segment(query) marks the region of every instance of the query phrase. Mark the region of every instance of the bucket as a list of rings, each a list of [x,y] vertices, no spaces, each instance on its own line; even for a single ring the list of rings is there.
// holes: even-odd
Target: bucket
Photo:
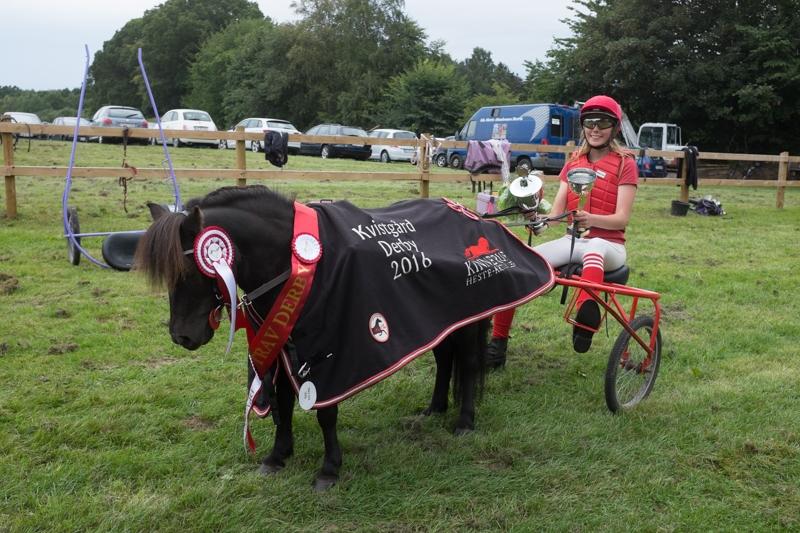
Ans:
[[[686,216],[689,208],[689,203],[678,200],[673,200],[671,206],[671,215],[676,216]]]

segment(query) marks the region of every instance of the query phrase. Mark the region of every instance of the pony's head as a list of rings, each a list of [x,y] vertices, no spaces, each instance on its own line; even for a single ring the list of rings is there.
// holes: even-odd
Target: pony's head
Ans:
[[[144,273],[152,286],[167,289],[170,303],[170,333],[173,341],[190,350],[196,349],[210,341],[215,333],[210,318],[219,315],[223,301],[216,280],[201,273],[192,252],[196,237],[208,226],[222,227],[233,239],[234,263],[231,268],[240,287],[245,291],[253,289],[289,267],[293,217],[293,201],[262,186],[226,187],[213,192],[201,199],[190,200],[184,213],[173,213],[165,205],[148,204],[154,221],[139,241],[133,268]],[[268,304],[265,297],[253,304],[258,308]]]
[[[191,207],[187,214],[170,212],[165,206],[148,203],[154,221],[140,240],[136,253],[135,268],[144,273],[153,287],[166,288],[169,294],[170,314],[169,327],[172,341],[188,349],[194,350],[210,341],[214,333],[208,317],[218,307],[219,303],[215,280],[203,275],[196,266],[192,255],[184,252],[192,249],[195,238],[203,228],[203,213],[198,206]]]

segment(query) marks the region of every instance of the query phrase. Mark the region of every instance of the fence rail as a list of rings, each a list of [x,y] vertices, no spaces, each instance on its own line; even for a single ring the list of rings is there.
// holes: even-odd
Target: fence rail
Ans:
[[[420,162],[414,172],[372,172],[261,170],[246,169],[245,140],[263,140],[263,134],[245,132],[240,128],[235,131],[162,130],[166,139],[179,138],[236,140],[236,169],[175,169],[176,178],[220,178],[235,179],[238,185],[245,185],[248,180],[292,179],[303,180],[327,179],[347,181],[418,181],[421,197],[429,197],[429,182],[453,181],[453,174],[431,175],[428,155],[433,146],[429,141],[433,136],[425,135],[420,139],[392,139],[391,144],[419,148]],[[18,166],[14,164],[14,136],[73,136],[73,126],[35,125],[7,122],[0,122],[0,137],[3,147],[3,160],[2,173],[5,179],[6,205],[6,218],[17,217],[17,200],[15,180],[16,176],[64,177],[68,167],[54,166]],[[800,187],[800,181],[788,181],[790,164],[800,164],[800,156],[789,156],[788,151],[778,155],[701,152],[697,159],[715,161],[736,161],[778,163],[778,180],[722,179],[700,179],[700,185],[727,186],[776,187],[776,208],[784,207],[784,195],[786,187]],[[81,178],[108,177],[128,177],[163,178],[166,170],[160,168],[74,167],[71,176]],[[81,126],[78,132],[79,137],[126,137],[130,139],[161,139],[159,130],[152,128],[128,128]],[[376,142],[375,138],[343,136],[312,136],[301,134],[291,134],[288,141],[363,145]],[[544,153],[571,153],[575,147],[531,144],[511,144],[511,149]],[[680,185],[679,200],[688,201],[689,189],[684,180],[673,178],[639,178],[642,184]],[[647,155],[680,160],[685,175],[687,165],[684,152],[663,151],[646,149]],[[467,143],[463,141],[437,141],[436,145],[446,148],[466,148]],[[472,178],[483,181],[500,181],[500,176],[493,174],[482,174]],[[557,177],[547,177],[545,181],[556,181]]]

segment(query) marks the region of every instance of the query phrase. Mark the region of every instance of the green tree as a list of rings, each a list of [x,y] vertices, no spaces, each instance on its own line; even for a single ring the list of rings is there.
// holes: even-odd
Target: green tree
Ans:
[[[202,44],[209,36],[235,21],[251,18],[264,18],[255,2],[247,0],[168,0],[156,8],[146,11],[143,17],[131,20],[104,43],[103,49],[97,52],[90,68],[92,85],[89,90],[89,100],[96,107],[108,103],[139,106],[146,112],[152,112],[139,71],[136,53],[138,47],[142,48],[150,82],[158,105],[163,110],[179,106],[188,90],[189,68]]]
[[[482,107],[509,105],[522,103],[520,96],[505,85],[495,81],[491,89],[491,94],[477,94],[467,99],[462,116],[462,123],[467,122],[473,115],[476,111]]]
[[[421,61],[410,70],[391,79],[386,92],[386,108],[383,116],[386,123],[409,129],[421,133],[431,133],[441,136],[450,135],[462,125],[461,118],[468,95],[468,88],[462,77],[458,74],[454,65],[445,65],[430,61]]]
[[[662,2],[643,0],[575,0],[575,15],[568,22],[574,36],[562,40],[549,52],[547,64],[529,64],[527,91],[539,90],[559,101],[580,100],[597,93],[607,93],[617,98],[634,122],[653,121],[671,121],[683,126],[684,141],[691,141],[706,150],[777,152],[786,149],[793,151],[800,149],[800,126],[797,119],[800,112],[800,35],[796,30],[800,21],[800,11],[797,0],[740,0],[736,2],[692,0],[673,0]]]
[[[288,68],[302,85],[303,105],[296,111],[302,114],[301,124],[309,125],[313,122],[333,120],[368,126],[375,123],[382,104],[380,100],[387,80],[415,64],[425,54],[424,39],[425,35],[421,28],[404,14],[404,0],[299,0],[296,4],[297,13],[303,17],[297,24],[293,44],[288,56]]]

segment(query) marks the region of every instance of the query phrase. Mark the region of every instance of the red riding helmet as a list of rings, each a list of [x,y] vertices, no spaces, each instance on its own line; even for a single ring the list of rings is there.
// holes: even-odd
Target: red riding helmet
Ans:
[[[619,125],[622,119],[622,111],[620,105],[611,97],[604,95],[598,95],[592,97],[584,103],[579,114],[581,119],[588,114],[601,114],[606,115],[616,120]]]

